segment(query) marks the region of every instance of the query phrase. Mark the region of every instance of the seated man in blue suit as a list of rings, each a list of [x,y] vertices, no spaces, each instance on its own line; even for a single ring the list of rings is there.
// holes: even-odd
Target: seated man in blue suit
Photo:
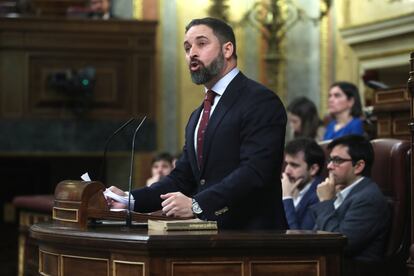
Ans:
[[[381,262],[383,258],[386,240],[390,223],[390,211],[385,198],[378,186],[369,177],[374,157],[373,148],[370,142],[362,136],[356,135],[349,135],[333,140],[328,146],[330,153],[327,165],[329,172],[329,177],[317,187],[317,194],[320,202],[312,206],[317,230],[321,230],[342,233],[349,239],[345,249],[345,275],[381,275]]]
[[[307,138],[298,138],[289,142],[285,147],[285,162],[286,164],[282,178],[283,202],[288,223],[289,229],[299,229],[312,230],[314,227],[314,220],[309,207],[320,201],[316,194],[316,187],[321,181],[320,174],[325,162],[325,156],[323,150],[313,139]]]

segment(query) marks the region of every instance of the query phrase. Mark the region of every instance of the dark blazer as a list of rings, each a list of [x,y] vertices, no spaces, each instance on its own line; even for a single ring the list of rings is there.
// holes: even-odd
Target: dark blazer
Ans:
[[[312,183],[308,191],[304,195],[298,205],[296,209],[295,209],[292,198],[287,199],[283,200],[287,221],[288,221],[289,229],[293,229],[312,230],[315,224],[313,215],[312,215],[310,207],[311,206],[319,202],[316,192],[316,188],[321,181],[321,177],[316,177]]]
[[[386,240],[390,224],[390,210],[385,198],[375,182],[369,178],[365,178],[353,188],[337,210],[334,209],[333,200],[325,201],[315,204],[312,208],[315,219],[317,230],[322,230],[343,233],[348,239],[348,243],[345,249],[345,256],[360,261],[371,262],[375,262],[379,261],[383,258]]]
[[[198,168],[194,146],[194,132],[203,106],[198,107],[191,115],[185,131],[185,143],[182,156],[176,163],[176,167],[166,178],[148,187],[133,191],[136,211],[147,212],[161,209],[161,203],[160,194],[178,191],[196,199],[203,211],[200,218],[208,220],[216,220],[220,229],[286,229],[286,221],[281,196],[281,171],[286,123],[287,119],[285,109],[279,98],[271,91],[260,84],[247,78],[240,72],[230,83],[222,96],[211,117],[205,133],[203,152],[204,163],[201,169]]]

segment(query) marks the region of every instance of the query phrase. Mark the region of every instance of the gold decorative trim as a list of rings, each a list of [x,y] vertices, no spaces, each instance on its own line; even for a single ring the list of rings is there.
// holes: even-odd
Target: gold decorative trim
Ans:
[[[321,269],[320,271],[321,263],[320,259],[316,259],[314,260],[284,260],[276,261],[268,260],[270,261],[263,260],[253,261],[249,261],[249,267],[250,273],[252,270],[252,264],[266,264],[264,263],[271,264],[283,264],[302,263],[307,263],[312,264],[313,262],[316,266],[316,275],[319,276],[321,275]]]
[[[25,252],[26,238],[24,234],[20,234],[19,236],[18,243],[18,276],[23,276],[24,274],[24,268],[25,256]]]
[[[109,275],[109,259],[92,257],[79,256],[75,255],[71,255],[61,254],[59,260],[61,264],[60,267],[60,275],[64,275],[64,262],[63,260],[66,256],[66,258],[79,259],[89,260],[100,261],[106,261],[107,271],[107,275]]]
[[[145,262],[141,262],[125,261],[117,260],[113,260],[113,263],[112,268],[113,276],[118,275],[116,269],[116,265],[117,263],[122,264],[138,265],[142,266],[142,269],[143,275],[147,275],[145,273]]]
[[[42,263],[43,265],[43,254],[45,254],[52,255],[57,257],[58,265],[59,268],[59,264],[60,260],[59,258],[59,254],[46,251],[39,248],[39,254],[38,267],[38,271],[40,275],[47,276],[53,276],[48,274],[47,274],[42,271],[44,269]]]
[[[57,207],[53,207],[52,214],[53,221],[54,220],[56,220],[70,222],[79,222],[79,210],[77,209],[65,208]],[[63,211],[74,212],[75,212],[75,215],[76,219],[66,219],[57,217],[56,214],[55,210]]]
[[[65,203],[74,204],[81,205],[81,204],[80,202],[76,202],[68,200],[61,200],[55,199],[56,202],[61,203]],[[112,157],[112,153],[111,151],[111,155]]]
[[[241,275],[245,275],[244,268],[244,262],[242,261],[172,261],[171,264],[171,276],[174,276],[174,265],[179,264],[189,264],[194,265],[194,264],[198,265],[211,264],[239,264],[241,268]]]

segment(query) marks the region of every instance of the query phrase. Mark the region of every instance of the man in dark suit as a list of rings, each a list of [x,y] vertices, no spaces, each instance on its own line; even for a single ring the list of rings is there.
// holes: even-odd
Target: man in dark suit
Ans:
[[[320,175],[325,162],[325,155],[323,150],[313,139],[307,138],[296,138],[285,145],[285,168],[282,177],[283,202],[288,223],[290,229],[295,229],[312,230],[315,224],[310,207],[319,201],[316,192],[316,188],[321,181]]]
[[[380,275],[381,262],[383,258],[386,239],[390,222],[390,211],[385,198],[376,183],[369,178],[371,167],[374,157],[372,145],[368,140],[361,136],[355,135],[349,135],[333,140],[328,146],[330,153],[327,167],[329,171],[329,177],[317,187],[317,192],[320,202],[312,207],[315,217],[316,229],[343,233],[348,239],[348,243],[345,249],[346,262],[344,266],[347,275]]]
[[[165,178],[149,187],[135,190],[131,193],[135,200],[134,211],[149,212],[161,209],[166,215],[181,218],[198,217],[204,220],[216,220],[220,229],[287,229],[281,195],[281,184],[280,180],[285,132],[287,118],[285,110],[279,98],[271,91],[262,85],[244,76],[237,68],[236,42],[232,28],[224,22],[214,18],[193,19],[186,28],[184,44],[185,54],[193,83],[205,85],[206,101],[191,114],[185,133],[185,143],[182,156],[177,162],[174,170]],[[120,207],[114,203],[112,207]]]

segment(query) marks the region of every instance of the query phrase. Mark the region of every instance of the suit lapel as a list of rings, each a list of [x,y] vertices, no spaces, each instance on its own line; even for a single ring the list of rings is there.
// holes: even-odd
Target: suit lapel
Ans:
[[[208,126],[205,133],[203,151],[203,166],[201,169],[201,174],[204,172],[205,165],[208,161],[210,150],[211,144],[215,133],[220,123],[223,119],[225,115],[232,107],[236,101],[240,97],[239,93],[243,86],[246,78],[240,71],[234,79],[230,82],[218,104],[215,109],[209,121]]]
[[[315,193],[316,187],[320,182],[320,178],[318,177],[316,177],[314,181],[311,183],[311,187],[309,187],[309,189],[304,195],[302,199],[301,199],[298,207],[297,210],[296,210],[300,217],[302,216],[302,214],[308,206],[309,201],[312,199],[312,195]]]

